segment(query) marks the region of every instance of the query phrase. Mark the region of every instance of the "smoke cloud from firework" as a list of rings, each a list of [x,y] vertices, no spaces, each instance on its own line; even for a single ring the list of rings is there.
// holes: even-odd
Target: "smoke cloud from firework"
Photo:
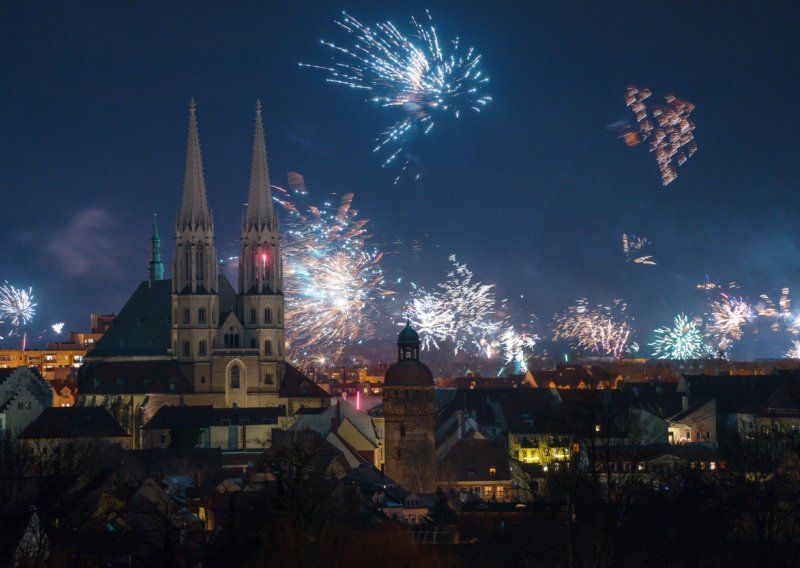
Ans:
[[[321,43],[332,50],[334,62],[330,65],[314,65],[301,63],[300,66],[324,70],[327,74],[326,81],[369,93],[369,101],[388,109],[401,109],[404,115],[379,136],[374,151],[389,153],[382,165],[402,163],[400,172],[395,179],[396,184],[413,161],[406,150],[410,140],[419,133],[428,134],[434,126],[437,114],[449,113],[457,118],[465,111],[480,112],[492,99],[482,92],[489,80],[479,68],[481,57],[472,47],[462,51],[459,38],[444,44],[440,42],[430,14],[426,11],[427,21],[423,23],[412,17],[413,34],[405,35],[389,21],[376,23],[374,27],[367,26],[343,11],[341,18],[334,22],[352,36],[352,45],[348,47],[322,40]]]

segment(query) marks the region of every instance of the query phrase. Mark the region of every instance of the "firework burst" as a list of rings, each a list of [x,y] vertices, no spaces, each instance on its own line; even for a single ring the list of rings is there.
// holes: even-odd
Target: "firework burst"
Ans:
[[[426,12],[427,22],[421,22],[412,17],[414,32],[408,37],[390,22],[379,22],[373,27],[367,26],[343,11],[341,18],[334,22],[352,36],[352,47],[344,47],[324,40],[320,42],[333,51],[333,63],[327,66],[300,63],[301,66],[324,70],[327,74],[327,82],[369,92],[369,101],[389,109],[401,109],[404,116],[395,122],[377,138],[376,152],[384,151],[389,155],[383,162],[384,167],[397,161],[404,161],[400,174],[395,180],[395,184],[407,169],[412,159],[406,150],[409,140],[417,133],[428,134],[434,126],[437,114],[450,113],[457,118],[465,111],[480,112],[492,99],[483,92],[488,79],[479,68],[481,56],[471,47],[463,51],[458,38],[443,46],[440,42],[430,14]]]
[[[753,319],[754,313],[752,306],[741,298],[738,298],[722,293],[719,300],[712,301],[709,307],[709,321],[706,327],[706,336],[712,338],[720,351],[727,351],[735,341],[739,341],[743,335],[743,327]]]
[[[300,362],[331,361],[338,359],[345,347],[371,337],[376,329],[374,323],[380,312],[379,299],[393,293],[384,288],[384,278],[380,263],[383,254],[367,247],[366,220],[356,219],[357,211],[351,208],[353,194],[346,194],[341,199],[338,208],[330,210],[331,204],[327,203],[321,207],[311,206],[304,212],[285,198],[274,198],[288,213],[287,229],[283,232],[284,288],[286,299],[287,341],[291,358]]]
[[[791,359],[800,359],[800,340],[793,340],[790,349],[786,353],[784,357]]]
[[[420,334],[422,347],[426,349],[439,348],[439,343],[447,339],[454,343],[456,354],[467,346],[475,346],[480,349],[481,340],[493,335],[499,328],[499,324],[492,319],[496,303],[493,286],[473,281],[475,275],[466,265],[458,262],[454,254],[448,257],[453,266],[445,281],[438,284],[434,290],[428,291],[419,288],[409,302],[404,314]]]
[[[649,141],[650,151],[655,154],[662,180],[662,185],[666,186],[677,178],[677,167],[683,165],[697,150],[694,135],[695,125],[689,117],[695,106],[691,103],[671,95],[664,96],[664,104],[654,104],[649,106],[645,101],[653,95],[649,89],[630,86],[626,92],[626,104],[634,112],[639,130],[625,132],[622,139],[630,146],[634,146],[645,140]]]
[[[35,309],[37,305],[33,300],[32,287],[27,290],[17,288],[7,282],[0,286],[0,321],[5,321],[9,323],[18,330],[22,326],[30,322],[35,317]]]
[[[674,318],[674,327],[662,327],[654,330],[655,340],[648,344],[653,347],[653,355],[660,359],[676,359],[680,360],[701,358],[707,351],[700,328],[703,321],[689,319],[685,314],[680,314]]]
[[[586,299],[580,299],[564,313],[555,316],[554,341],[565,340],[570,343],[573,347],[619,358],[626,352],[638,350],[636,343],[631,343],[633,331],[626,314],[627,306],[622,300],[614,300],[611,306],[599,305],[595,307],[590,306]]]

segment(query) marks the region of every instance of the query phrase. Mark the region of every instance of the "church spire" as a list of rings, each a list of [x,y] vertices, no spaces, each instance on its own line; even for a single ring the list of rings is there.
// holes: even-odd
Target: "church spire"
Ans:
[[[268,166],[264,135],[261,104],[260,99],[256,104],[256,112],[251,169],[248,203],[244,222],[246,230],[254,228],[259,231],[270,230],[275,230]]]
[[[185,229],[195,230],[199,228],[206,230],[212,229],[213,222],[207,202],[195,107],[195,102],[193,98],[190,100],[188,136],[182,202],[177,221],[178,232]]]
[[[160,253],[160,240],[157,228],[157,213],[154,213],[153,226],[153,234],[151,238],[151,257],[148,270],[149,284],[151,287],[155,281],[163,280],[164,268]]]

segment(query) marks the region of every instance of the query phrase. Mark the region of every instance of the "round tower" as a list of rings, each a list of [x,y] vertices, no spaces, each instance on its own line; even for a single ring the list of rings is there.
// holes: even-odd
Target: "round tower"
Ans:
[[[410,491],[431,492],[435,490],[435,409],[433,376],[429,368],[419,360],[419,336],[408,323],[398,336],[398,361],[387,370],[383,385],[383,394],[385,429],[385,472],[402,487]]]

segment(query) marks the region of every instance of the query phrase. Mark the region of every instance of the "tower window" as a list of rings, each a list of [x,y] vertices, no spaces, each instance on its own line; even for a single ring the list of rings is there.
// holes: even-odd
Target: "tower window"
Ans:
[[[256,345],[256,340],[255,338],[251,338],[251,340],[250,347],[254,349],[254,348],[258,347]]]
[[[272,322],[272,312],[270,308],[266,307],[264,310],[264,323],[267,324],[271,324]]]
[[[238,365],[232,365],[230,372],[230,388],[240,388],[240,370]]]
[[[207,344],[206,340],[201,340],[199,343],[198,350],[198,354],[201,356],[206,356],[207,354]]]
[[[203,324],[207,323],[206,322],[206,308],[201,306],[198,310],[198,323]]]
[[[232,347],[237,348],[241,347],[240,346],[240,337],[238,333],[234,333],[233,336],[233,342]]]
[[[274,381],[273,373],[269,372],[265,374],[264,383],[268,385],[273,385]]]
[[[190,309],[188,308],[184,308],[183,317],[183,324],[189,324],[190,322]]]
[[[278,344],[278,354],[279,356],[283,356],[283,345],[282,341],[279,341]]]
[[[188,358],[191,354],[191,345],[189,341],[184,341],[183,344],[183,356]]]
[[[270,339],[267,339],[264,344],[264,354],[267,355],[271,355],[272,353],[272,344]]]
[[[256,318],[256,309],[254,308],[253,307],[250,311],[250,323],[256,323],[257,319]]]
[[[224,333],[224,347],[228,348],[229,346],[230,348],[230,334],[226,333],[225,335]]]
[[[277,312],[277,322],[278,324],[282,324],[283,322],[283,317],[282,310],[279,308]]]

